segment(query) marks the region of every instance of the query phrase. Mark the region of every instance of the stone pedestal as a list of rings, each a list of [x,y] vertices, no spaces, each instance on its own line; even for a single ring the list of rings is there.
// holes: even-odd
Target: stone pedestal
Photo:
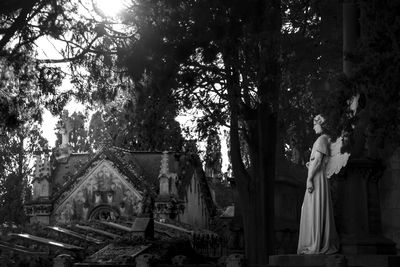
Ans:
[[[366,159],[354,159],[349,161],[344,174],[333,179],[333,197],[336,226],[341,239],[341,252],[347,254],[396,254],[395,243],[383,236],[381,223],[380,200],[379,196],[378,183],[384,169],[382,165],[374,161]]]
[[[302,267],[300,266],[327,267],[396,267],[400,266],[400,256],[388,255],[345,255],[341,254],[329,255],[274,255],[269,257],[269,267],[291,267],[295,266]]]

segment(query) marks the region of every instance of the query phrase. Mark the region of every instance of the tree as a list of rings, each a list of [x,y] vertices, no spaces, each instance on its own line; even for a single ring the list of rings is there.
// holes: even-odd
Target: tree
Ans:
[[[393,33],[399,30],[399,26],[396,22],[395,8],[400,4],[394,2],[366,1],[358,1],[346,3],[352,8],[351,21],[346,21],[346,36],[344,36],[346,48],[344,62],[344,74],[333,76],[332,80],[336,80],[336,84],[330,84],[328,95],[320,104],[326,107],[325,112],[330,116],[332,121],[342,129],[344,128],[352,134],[352,147],[350,148],[353,158],[362,158],[383,159],[389,156],[398,144],[399,113],[398,108],[400,98],[396,89],[399,84],[396,74],[400,66],[397,61],[399,53],[397,48],[399,41]],[[349,110],[349,101],[358,94],[358,103],[357,110]]]
[[[73,152],[85,152],[89,151],[90,146],[88,140],[87,133],[87,129],[86,131],[85,126],[86,116],[80,112],[75,112],[70,116],[68,118],[71,123],[72,130],[69,137],[69,144],[71,147]],[[59,146],[61,143],[61,138],[62,140],[61,134],[57,133],[57,137],[56,144],[54,145]],[[63,121],[59,120],[58,124],[61,125]]]
[[[273,189],[279,103],[278,98],[281,81],[285,81],[285,89],[296,88],[298,78],[303,74],[293,75],[297,71],[287,65],[281,76],[281,64],[286,59],[282,55],[282,14],[288,15],[290,23],[294,29],[283,37],[304,40],[300,34],[295,34],[297,29],[302,29],[306,41],[315,38],[319,15],[315,15],[316,11],[307,5],[296,5],[296,1],[286,1],[282,11],[280,1],[186,1],[154,1],[140,0],[126,10],[122,21],[128,30],[120,33],[110,26],[110,20],[94,15],[88,20],[81,22],[65,21],[72,32],[71,38],[62,40],[69,46],[63,51],[67,61],[71,60],[87,69],[88,74],[73,64],[71,68],[74,74],[72,82],[79,90],[73,93],[80,99],[103,104],[125,92],[130,96],[127,101],[109,110],[118,111],[118,116],[103,119],[109,126],[111,139],[135,148],[144,146],[138,141],[155,133],[160,134],[155,140],[145,140],[145,148],[150,145],[151,149],[164,149],[167,142],[162,138],[180,130],[172,119],[177,113],[178,106],[187,109],[196,108],[204,111],[204,116],[198,119],[199,130],[205,137],[211,127],[230,126],[230,147],[233,172],[238,186],[245,220],[246,252],[250,264],[263,264],[268,261],[267,256],[273,252]],[[311,120],[310,114],[306,112],[309,94],[293,99],[299,95],[286,95],[286,109],[296,104],[306,122]],[[292,90],[300,95],[305,92],[315,73],[321,70],[320,65],[316,64],[305,71],[307,79],[302,79],[298,90]],[[281,125],[296,125],[296,115],[281,121]],[[145,118],[144,122],[131,123],[133,118]],[[287,58],[293,50],[288,49]],[[313,58],[320,58],[317,52]]]
[[[175,119],[177,115],[177,107],[174,99],[167,95],[163,95],[158,89],[147,88],[145,92],[141,93],[137,100],[122,92],[121,96],[105,106],[102,110],[93,114],[90,122],[89,131],[89,140],[93,149],[97,149],[102,145],[109,144],[133,150],[146,151],[181,151],[184,141],[179,124]]]
[[[180,125],[175,119],[178,114],[178,108],[176,100],[171,94],[171,89],[158,83],[151,77],[147,77],[135,84],[135,97],[127,98],[125,102],[118,101],[110,107],[106,108],[105,118],[105,122],[114,141],[115,145],[134,150],[149,151],[181,151],[184,140],[182,136]]]
[[[103,119],[102,114],[99,110],[92,115],[92,116],[90,121],[88,133],[89,143],[91,147],[91,149],[96,151],[97,150],[101,148],[104,144],[108,144],[112,143],[112,139],[107,127]]]
[[[25,124],[10,132],[8,132],[1,137],[0,142],[1,151],[0,156],[0,186],[1,190],[0,197],[0,212],[1,222],[6,222],[10,223],[21,224],[25,222],[25,216],[23,210],[23,202],[28,199],[30,195],[29,178],[32,172],[30,164],[32,160],[34,151],[43,151],[47,146],[47,141],[41,135],[38,124]]]
[[[246,241],[246,254],[250,264],[267,263],[267,255],[272,254],[273,224],[273,180],[274,182],[276,128],[278,105],[278,92],[280,85],[280,36],[281,24],[280,1],[253,1],[249,3],[238,1],[223,2],[191,1],[148,2],[144,1],[137,4],[133,24],[138,26],[138,35],[119,57],[120,64],[125,63],[133,78],[140,79],[144,73],[160,80],[164,79],[187,108],[196,107],[205,110],[207,115],[215,122],[222,124],[230,123],[231,156],[233,172],[238,185],[243,213]],[[249,150],[250,166],[244,166],[242,159],[242,136]],[[200,120],[203,125],[212,124],[208,119]]]
[[[400,81],[397,74],[400,68],[399,60],[400,54],[397,48],[399,44],[399,40],[394,33],[399,31],[400,27],[395,10],[399,5],[398,1],[393,2],[389,1],[360,1],[360,7],[362,15],[360,19],[361,33],[358,45],[358,51],[351,56],[351,60],[355,65],[354,72],[354,76],[350,77],[349,90],[352,93],[359,93],[362,99],[360,99],[359,111],[363,109],[368,114],[369,120],[366,130],[366,141],[368,149],[363,154],[373,158],[384,158],[388,156],[393,152],[393,148],[399,145],[400,114],[399,112],[400,96],[397,89],[400,84]]]
[[[343,88],[339,80],[342,75],[342,35],[341,16],[342,8],[340,2],[333,0],[327,1],[313,1],[307,4],[299,1],[282,1],[283,5],[282,56],[282,88],[279,101],[280,108],[278,157],[282,157],[284,144],[290,145],[291,141],[295,141],[304,161],[308,161],[307,152],[315,138],[312,128],[312,120],[315,115],[326,112],[327,98],[336,99],[337,91]],[[329,108],[337,108],[337,103],[330,101]]]
[[[220,136],[219,138],[219,133],[216,131],[210,131],[210,132],[207,138],[206,152],[204,162],[205,160],[204,169],[205,167],[206,177],[210,177],[214,180],[221,181],[222,177],[222,169],[221,171],[222,166],[221,143]]]
[[[102,26],[92,29],[90,25],[98,26],[98,22],[95,18],[89,23],[83,19],[82,10],[83,8],[79,1],[51,0],[30,0],[26,1],[14,0],[7,0],[0,3],[0,63],[2,71],[0,75],[0,101],[1,121],[0,128],[5,129],[12,129],[24,122],[20,116],[21,104],[36,106],[38,111],[32,115],[37,121],[41,121],[41,109],[45,106],[55,115],[61,112],[72,93],[86,95],[86,92],[77,92],[69,91],[60,93],[55,90],[60,84],[66,74],[59,68],[47,63],[77,61],[87,54],[93,53],[94,45],[102,35],[101,31]],[[43,36],[66,44],[65,50],[58,51],[65,57],[62,59],[37,59],[37,43]],[[20,87],[12,84],[15,77],[21,76],[21,71],[27,68],[23,82],[36,91],[30,95],[23,85],[19,93],[14,89]],[[33,99],[40,99],[41,103],[36,103]]]
[[[55,88],[60,85],[63,77],[58,68],[37,65],[29,53],[18,53],[0,59],[0,64],[2,71],[0,74],[0,99],[1,119],[0,128],[4,130],[18,127],[22,123],[32,119],[35,121],[41,121],[41,112],[44,107],[48,107],[51,111],[56,112],[60,110],[60,106],[64,105],[67,97],[63,94],[59,95],[55,95]]]

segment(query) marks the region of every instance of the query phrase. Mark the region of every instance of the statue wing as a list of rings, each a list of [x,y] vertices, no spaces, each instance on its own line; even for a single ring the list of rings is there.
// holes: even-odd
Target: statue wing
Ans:
[[[334,174],[335,174],[339,173],[341,169],[345,166],[346,166],[348,160],[350,156],[350,154],[346,152],[347,153],[341,153],[341,148],[343,144],[343,139],[344,138],[340,137],[335,141],[336,142],[330,143],[330,156],[328,157],[328,161],[327,163],[325,173],[326,171],[327,178],[329,178]]]

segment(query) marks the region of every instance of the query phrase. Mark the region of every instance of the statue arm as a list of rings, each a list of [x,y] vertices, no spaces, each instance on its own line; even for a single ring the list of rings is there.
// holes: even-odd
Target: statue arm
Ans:
[[[313,181],[313,179],[316,173],[320,167],[321,166],[324,154],[318,151],[316,151],[314,159],[309,163],[308,174],[307,180],[309,180]]]
[[[308,169],[307,184],[307,189],[311,194],[313,190],[314,189],[313,184],[313,180],[315,175],[321,166],[324,155],[324,154],[318,151],[316,151],[315,154],[314,159],[310,161]]]

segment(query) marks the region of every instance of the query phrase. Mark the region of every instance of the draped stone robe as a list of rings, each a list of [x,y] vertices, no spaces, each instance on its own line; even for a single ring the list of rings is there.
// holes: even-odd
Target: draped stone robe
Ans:
[[[339,248],[339,241],[335,226],[333,214],[331,197],[330,193],[329,184],[325,172],[326,165],[329,158],[329,137],[323,133],[315,142],[313,146],[310,158],[310,163],[315,159],[316,153],[321,153],[323,156],[322,162],[313,179],[314,190],[311,194],[306,190],[302,207],[300,224],[298,248],[297,253],[300,254],[329,254],[336,253]]]

